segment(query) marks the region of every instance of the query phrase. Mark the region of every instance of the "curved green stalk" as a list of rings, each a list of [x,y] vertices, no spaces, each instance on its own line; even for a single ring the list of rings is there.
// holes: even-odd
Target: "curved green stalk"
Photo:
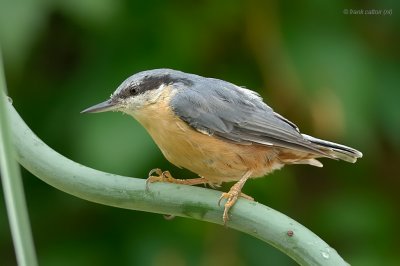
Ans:
[[[223,208],[216,205],[221,192],[198,187],[163,183],[153,183],[150,187],[150,191],[146,191],[145,180],[115,175],[86,167],[70,160],[57,153],[36,137],[23,121],[12,106],[8,103],[8,108],[19,162],[29,171],[45,182],[65,192],[87,200],[116,207],[191,218],[219,224],[223,224],[222,217]],[[243,199],[240,199],[230,212],[231,220],[227,223],[228,227],[244,232],[260,239],[279,249],[302,265],[348,265],[337,252],[316,235],[303,226],[287,216],[261,204]]]
[[[37,261],[30,226],[28,214],[25,200],[23,186],[19,166],[15,158],[15,154],[9,122],[10,118],[7,114],[10,110],[6,104],[7,101],[4,92],[6,88],[1,53],[0,54],[0,163],[1,177],[8,216],[17,259],[19,265],[37,265]]]

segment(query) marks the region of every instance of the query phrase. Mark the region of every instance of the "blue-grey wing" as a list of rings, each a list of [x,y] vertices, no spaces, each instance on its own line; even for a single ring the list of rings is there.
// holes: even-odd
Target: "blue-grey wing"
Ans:
[[[264,103],[259,95],[254,92],[221,80],[201,77],[201,80],[188,87],[180,87],[171,100],[171,106],[176,115],[186,122],[192,127],[200,132],[216,136],[226,140],[241,144],[256,144],[276,146],[316,153],[321,153],[319,149],[312,143],[304,138],[300,133],[296,125],[273,111],[274,110]]]

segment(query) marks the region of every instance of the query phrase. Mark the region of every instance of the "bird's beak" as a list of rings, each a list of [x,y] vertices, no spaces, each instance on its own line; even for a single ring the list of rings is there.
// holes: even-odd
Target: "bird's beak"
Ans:
[[[118,104],[117,103],[110,100],[108,100],[101,103],[97,104],[82,111],[80,112],[83,113],[98,113],[102,112],[113,111],[117,109],[118,108]]]

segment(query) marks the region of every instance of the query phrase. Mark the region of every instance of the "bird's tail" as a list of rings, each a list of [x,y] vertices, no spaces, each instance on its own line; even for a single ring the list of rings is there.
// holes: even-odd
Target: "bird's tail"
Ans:
[[[305,134],[302,134],[304,138],[311,142],[311,143],[316,144],[318,148],[322,151],[321,152],[325,153],[330,157],[336,159],[340,159],[349,162],[353,163],[357,161],[357,159],[362,157],[363,155],[361,152],[355,149],[339,144],[319,139],[313,137]]]

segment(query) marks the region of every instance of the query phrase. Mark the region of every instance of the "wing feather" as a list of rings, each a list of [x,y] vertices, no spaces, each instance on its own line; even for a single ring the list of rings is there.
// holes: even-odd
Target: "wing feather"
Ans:
[[[174,113],[196,130],[220,137],[220,138],[240,144],[250,144],[271,145],[299,150],[319,154],[323,156],[331,157],[322,151],[314,144],[301,135],[296,125],[280,115],[274,112],[273,109],[263,102],[261,97],[255,92],[237,86],[231,83],[216,79],[206,78],[197,76],[201,81],[195,82],[193,86],[179,88],[171,100],[171,105]]]

